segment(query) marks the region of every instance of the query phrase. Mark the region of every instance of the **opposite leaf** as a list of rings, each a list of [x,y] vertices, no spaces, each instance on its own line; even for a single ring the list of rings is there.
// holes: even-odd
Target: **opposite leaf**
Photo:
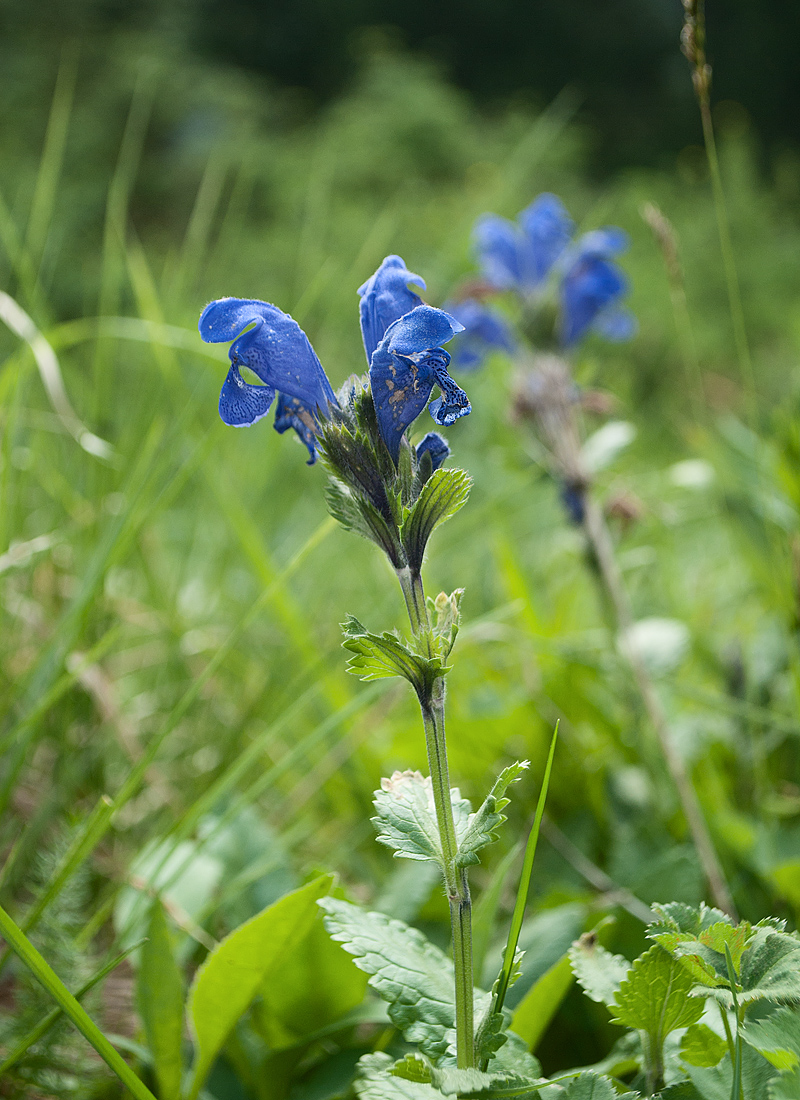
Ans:
[[[466,866],[480,862],[477,852],[484,846],[497,839],[494,831],[507,819],[501,812],[511,801],[503,796],[510,784],[517,781],[529,766],[529,761],[518,761],[503,770],[484,801],[475,814],[471,816],[466,829],[459,839],[456,863],[460,866]]]
[[[430,860],[442,865],[443,861],[431,780],[417,771],[394,771],[390,778],[381,780],[381,789],[375,792],[374,803],[378,812],[372,821],[378,833],[377,841],[395,849],[395,856],[417,860]],[[457,787],[450,791],[457,834],[465,829],[471,808],[469,802],[461,797]]]
[[[399,676],[410,682],[421,701],[428,698],[434,680],[448,671],[447,667],[438,656],[427,658],[414,652],[395,635],[385,632],[379,636],[371,633],[353,616],[349,616],[343,627],[345,638],[342,646],[355,655],[348,660],[347,671],[364,680],[370,680],[395,676]]]
[[[420,572],[428,539],[437,525],[454,515],[466,502],[471,484],[471,480],[464,470],[451,468],[439,468],[423,486],[418,498],[404,519],[400,531],[401,540],[412,574]]]

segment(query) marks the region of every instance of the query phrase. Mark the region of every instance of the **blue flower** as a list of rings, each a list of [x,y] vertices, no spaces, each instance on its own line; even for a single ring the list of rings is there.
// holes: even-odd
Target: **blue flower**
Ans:
[[[407,286],[411,282],[424,290],[427,286],[421,277],[408,271],[402,258],[396,255],[390,255],[384,259],[377,271],[358,290],[360,297],[360,319],[363,339],[368,365],[374,352],[391,324],[422,303],[422,299]]]
[[[564,206],[554,194],[542,193],[518,216],[517,225],[494,214],[483,215],[475,227],[474,240],[485,280],[497,290],[515,289],[527,294],[540,287],[557,261],[569,244],[574,226]]]
[[[280,433],[292,426],[309,449],[309,465],[315,461],[315,435],[319,417],[326,415],[328,405],[336,400],[327,377],[306,335],[294,320],[275,306],[258,300],[225,298],[209,303],[200,317],[199,332],[206,342],[233,342],[229,351],[231,365],[220,394],[219,413],[225,423],[234,426],[250,425],[266,416],[278,392],[275,427]],[[246,383],[240,373],[240,366],[248,367],[262,382],[261,386]]]
[[[630,339],[636,331],[636,323],[632,314],[618,303],[628,290],[628,281],[624,274],[611,259],[628,248],[628,236],[621,230],[614,227],[607,227],[584,234],[565,258],[560,288],[561,307],[560,332],[562,343],[567,347],[575,345],[591,327],[609,339],[620,341]]]
[[[479,367],[488,354],[495,349],[511,352],[515,349],[515,341],[511,327],[502,315],[488,308],[480,300],[469,297],[457,302],[445,303],[445,309],[463,325],[464,331],[458,335],[452,350],[453,361],[461,370],[469,370]]]
[[[426,452],[430,455],[432,463],[432,471],[437,470],[443,463],[450,453],[449,445],[445,439],[439,433],[433,432],[429,432],[424,437],[416,446],[416,455],[418,462]]]
[[[389,325],[371,358],[370,373],[371,388],[380,432],[394,462],[398,463],[401,437],[428,403],[434,384],[439,386],[442,396],[430,403],[429,410],[437,425],[447,426],[472,410],[467,396],[447,373],[450,356],[440,345],[446,342],[463,329],[462,325],[446,312],[423,304],[416,307]]]

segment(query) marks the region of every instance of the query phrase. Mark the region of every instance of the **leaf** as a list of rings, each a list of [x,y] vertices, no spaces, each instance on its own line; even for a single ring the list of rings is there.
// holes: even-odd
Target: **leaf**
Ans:
[[[611,1021],[646,1032],[659,1056],[667,1035],[678,1028],[685,1027],[698,1021],[704,1010],[703,1000],[689,997],[694,983],[686,968],[656,944],[635,961],[615,996],[611,1009],[615,1014]]]
[[[328,936],[318,909],[316,916],[303,939],[295,944],[293,951],[285,954],[273,963],[259,989],[259,998],[255,1006],[255,1017],[258,1028],[271,1050],[277,1051],[296,1046],[308,1037],[336,1023],[363,1002],[368,979]]]
[[[354,1083],[354,1088],[360,1100],[428,1100],[443,1096],[437,1089],[421,1080],[392,1075],[389,1071],[392,1067],[392,1059],[381,1051],[363,1056],[360,1060],[358,1074]],[[413,1062],[418,1060],[416,1056],[410,1054],[406,1061]]]
[[[515,1010],[511,1023],[511,1029],[523,1039],[531,1050],[535,1049],[562,1003],[572,985],[573,977],[569,956],[565,954],[562,958],[547,970],[528,992]]]
[[[355,495],[345,484],[333,478],[326,487],[326,503],[331,514],[345,530],[352,531],[371,541],[383,549],[394,567],[399,568],[405,565],[404,556],[395,524],[384,517],[374,505],[359,495]]]
[[[288,894],[236,929],[213,950],[197,972],[190,991],[188,1004],[197,1046],[188,1098],[194,1100],[235,1024],[251,1004],[272,966],[281,963],[302,941],[313,924],[317,913],[316,902],[331,889],[332,876],[325,875]]]
[[[680,1051],[681,1059],[687,1064],[700,1067],[709,1067],[716,1066],[728,1051],[727,1042],[720,1036],[705,1024],[695,1023],[689,1027],[681,1040]]]
[[[381,779],[381,789],[375,792],[376,817],[372,819],[378,833],[377,841],[395,849],[395,856],[417,860],[431,860],[443,866],[443,859],[431,780],[417,771],[394,771],[390,779]],[[469,802],[461,797],[457,787],[450,791],[457,834],[466,829],[471,808]]]
[[[428,658],[414,652],[393,634],[385,632],[379,636],[371,633],[353,616],[349,616],[343,626],[345,639],[342,646],[355,655],[348,660],[347,671],[366,681],[395,676],[399,676],[411,683],[421,701],[429,698],[432,685],[436,678],[450,670],[438,656]]]
[[[564,1100],[618,1100],[618,1095],[608,1079],[591,1073],[583,1073],[568,1085],[564,1095]]]
[[[528,1095],[533,1087],[547,1083],[537,1075],[529,1077],[514,1073],[498,1072],[485,1073],[475,1069],[460,1069],[450,1066],[436,1066],[419,1055],[409,1054],[388,1070],[391,1075],[415,1082],[432,1084],[442,1095],[467,1097],[490,1096],[495,1097]]]
[[[728,986],[729,980],[725,950],[729,949],[737,974],[740,968],[743,953],[750,938],[755,934],[750,924],[746,921],[734,927],[729,921],[719,921],[701,930],[696,935],[682,932],[664,932],[649,936],[677,958],[681,958],[699,983],[713,987]]]
[[[164,910],[160,899],[156,898],[151,907],[147,932],[148,937],[141,950],[137,987],[137,1006],[144,1028],[148,1047],[152,1055],[160,1097],[164,1100],[176,1100],[180,1096],[183,1060],[182,1055],[183,1013],[183,985],[181,972],[175,960]]]
[[[800,1095],[800,1068],[796,1068],[789,1072],[782,1074],[778,1078],[773,1078],[768,1087],[768,1094],[769,1100],[796,1100]]]
[[[420,573],[427,542],[435,527],[454,515],[466,502],[471,484],[471,479],[465,471],[454,468],[439,468],[430,478],[423,487],[417,500],[411,507],[400,528],[400,536],[412,573]]]
[[[612,1007],[615,995],[631,967],[630,961],[621,956],[610,953],[598,943],[596,931],[583,934],[570,948],[569,957],[575,977],[588,997],[597,1002]]]
[[[781,1008],[767,1017],[747,1024],[741,1030],[742,1037],[778,1069],[791,1069],[800,1064],[800,1009]]]
[[[424,1054],[437,1059],[448,1051],[449,1043],[446,1032],[454,1027],[455,1016],[453,967],[449,959],[416,929],[377,912],[366,912],[347,902],[327,896],[318,902],[326,914],[325,924],[329,934],[354,956],[356,966],[370,975],[369,983],[388,1004],[389,1016],[408,1041],[417,1043]]]
[[[692,1082],[703,1100],[731,1100],[733,1074],[730,1057],[726,1056],[715,1068],[687,1066],[687,1071]],[[742,1075],[743,1093],[747,1100],[761,1100],[768,1095],[768,1083],[774,1074],[774,1070],[764,1058],[751,1048],[745,1045],[742,1051]],[[789,1094],[792,1100],[796,1100],[796,1095]]]
[[[779,1004],[800,1000],[800,942],[792,936],[775,930],[772,926],[756,926],[741,958],[738,997],[739,1003],[743,1005],[760,1000],[769,1000]],[[733,1007],[733,998],[727,980],[725,986],[712,984],[716,980],[716,975],[707,981],[696,985],[693,991],[695,995],[712,997],[726,1008]],[[696,955],[680,958],[681,962],[696,966]]]
[[[531,765],[527,761],[518,761],[503,770],[479,809],[471,816],[466,830],[460,838],[455,863],[460,866],[466,866],[480,862],[477,852],[483,847],[497,839],[494,831],[507,819],[501,812],[511,801],[503,796],[511,783],[518,781],[523,773]]]

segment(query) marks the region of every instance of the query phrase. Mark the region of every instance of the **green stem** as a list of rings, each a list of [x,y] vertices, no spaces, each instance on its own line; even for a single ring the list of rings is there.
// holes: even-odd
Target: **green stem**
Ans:
[[[455,977],[457,1064],[458,1068],[475,1068],[473,991],[474,987],[472,941],[471,901],[466,870],[456,866],[457,842],[451,797],[445,733],[445,686],[443,677],[437,677],[427,698],[420,698],[434,802],[443,856],[443,875],[450,909]],[[421,578],[407,570],[398,570],[398,577],[404,596],[412,629],[416,636],[426,635],[429,654],[431,650],[430,623]]]
[[[76,1027],[84,1036],[108,1065],[138,1100],[156,1100],[151,1092],[131,1069],[45,960],[7,913],[0,907],[0,932],[12,949],[52,997]]]

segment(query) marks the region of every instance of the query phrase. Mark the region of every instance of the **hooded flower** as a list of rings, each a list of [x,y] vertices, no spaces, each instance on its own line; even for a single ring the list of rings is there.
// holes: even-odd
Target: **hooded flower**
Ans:
[[[497,290],[514,289],[528,294],[540,286],[570,242],[574,226],[564,206],[554,194],[542,193],[519,215],[515,224],[494,214],[484,215],[476,225],[474,237],[485,280]]]
[[[628,290],[628,281],[621,269],[612,261],[614,257],[628,248],[628,237],[623,231],[613,226],[589,232],[581,237],[565,258],[560,288],[561,310],[561,340],[566,347],[576,344],[591,327],[609,339],[621,341],[631,338],[635,334],[636,323],[632,314],[618,303]]]
[[[372,356],[389,326],[395,321],[422,303],[422,299],[407,286],[411,282],[424,290],[427,286],[421,277],[408,271],[402,258],[396,255],[387,256],[372,277],[359,288],[361,329],[368,364],[371,363]]]
[[[309,449],[311,465],[315,460],[315,431],[319,417],[325,415],[329,403],[336,401],[329,381],[306,335],[294,320],[275,306],[258,300],[225,298],[209,303],[200,317],[199,332],[206,342],[232,342],[229,352],[231,366],[220,393],[219,412],[224,422],[233,426],[247,426],[266,416],[278,392],[275,427],[280,433],[292,426]],[[240,373],[240,366],[248,367],[261,381],[261,386],[245,382]]]
[[[452,350],[453,363],[463,370],[470,370],[479,367],[487,356],[494,350],[512,352],[516,344],[511,327],[502,315],[486,306],[476,298],[468,297],[459,301],[445,304],[445,308],[465,329],[458,336]]]

